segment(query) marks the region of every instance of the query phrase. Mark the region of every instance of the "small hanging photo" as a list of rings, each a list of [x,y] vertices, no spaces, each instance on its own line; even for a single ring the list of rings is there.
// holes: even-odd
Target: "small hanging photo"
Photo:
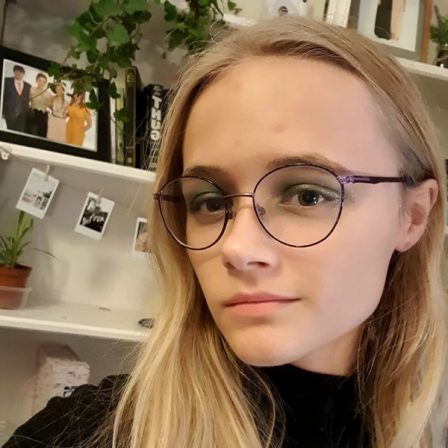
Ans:
[[[83,207],[74,232],[76,232],[94,239],[100,240],[104,233],[114,206],[114,201],[101,197],[93,193],[88,193],[86,200]]]
[[[44,172],[37,169],[33,168],[30,174],[16,206],[16,208],[42,220],[46,214],[52,200],[59,184],[59,180],[53,177],[48,175]]]
[[[132,255],[138,257],[144,256],[145,254],[150,252],[148,236],[147,229],[147,219],[138,217],[136,221],[132,250]]]

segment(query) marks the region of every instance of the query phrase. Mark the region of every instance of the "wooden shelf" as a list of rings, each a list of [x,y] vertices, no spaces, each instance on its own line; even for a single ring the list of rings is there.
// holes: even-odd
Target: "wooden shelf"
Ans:
[[[16,157],[35,162],[55,166],[65,167],[77,170],[138,182],[152,183],[155,179],[155,173],[143,170],[85,158],[68,155],[60,153],[18,145],[7,143],[1,143],[2,147],[11,153],[10,157]],[[8,161],[0,160],[0,163],[8,163]]]
[[[65,302],[38,302],[20,309],[12,310],[0,309],[0,327],[56,333],[79,335],[99,338],[139,342],[143,340],[149,332],[137,323],[141,318],[146,317],[142,311],[121,309],[113,309],[85,304]]]

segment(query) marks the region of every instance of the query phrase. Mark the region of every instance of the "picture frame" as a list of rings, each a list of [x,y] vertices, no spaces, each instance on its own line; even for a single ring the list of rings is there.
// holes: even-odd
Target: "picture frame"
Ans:
[[[391,0],[387,1],[381,0],[352,0],[350,8],[350,17],[348,26],[356,29],[371,40],[388,53],[394,56],[419,61],[424,61],[427,50],[429,26],[428,20],[431,16],[432,0]]]
[[[108,162],[111,162],[111,134],[110,101],[106,87],[106,80],[97,89],[97,95],[102,107],[98,110],[92,110],[84,106],[89,97],[88,92],[75,96],[71,81],[64,80],[58,83],[47,73],[51,62],[42,58],[0,46],[0,141],[81,157]]]

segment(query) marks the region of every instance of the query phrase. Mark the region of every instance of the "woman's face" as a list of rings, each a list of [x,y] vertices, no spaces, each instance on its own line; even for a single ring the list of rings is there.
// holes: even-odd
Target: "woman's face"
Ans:
[[[292,248],[277,242],[264,231],[257,220],[250,198],[245,197],[234,200],[235,218],[229,222],[226,232],[218,243],[204,251],[187,251],[214,321],[238,357],[249,365],[264,366],[291,363],[300,367],[324,373],[347,374],[350,370],[362,323],[373,313],[381,298],[389,262],[400,237],[399,207],[401,195],[400,184],[383,183],[375,185],[359,184],[346,187],[347,199],[338,225],[330,237],[317,245],[305,248]],[[382,135],[376,108],[368,90],[359,79],[341,69],[323,62],[289,57],[260,57],[247,60],[207,87],[193,105],[187,124],[183,145],[184,172],[198,166],[207,167],[205,175],[230,193],[252,192],[256,183],[268,170],[268,166],[274,159],[316,155],[342,165],[351,173],[378,176],[397,176],[399,171],[395,152]],[[264,306],[225,306],[237,294],[278,296],[289,301]]]
[[[44,88],[47,82],[45,78],[41,76],[39,76],[36,80],[36,82],[39,88],[42,89]]]
[[[56,95],[59,96],[63,96],[64,92],[64,90],[62,86],[60,85],[56,85],[55,90]]]

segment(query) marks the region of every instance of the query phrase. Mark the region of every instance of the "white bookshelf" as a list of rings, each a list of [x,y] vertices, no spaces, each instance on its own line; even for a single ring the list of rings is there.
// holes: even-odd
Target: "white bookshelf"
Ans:
[[[0,309],[0,327],[27,330],[74,335],[79,335],[98,338],[137,342],[142,341],[148,333],[149,330],[143,328],[137,322],[145,316],[143,311],[122,309],[115,309],[99,306],[79,303],[61,302],[49,302],[41,301],[15,310]]]
[[[106,162],[68,155],[56,152],[18,145],[8,143],[0,142],[0,144],[10,155],[10,159],[15,157],[33,162],[53,166],[68,168],[79,171],[83,171],[87,173],[93,173],[125,180],[132,181],[150,183],[154,182],[156,173],[143,170],[110,163]],[[8,163],[9,160],[0,159],[0,163]]]

